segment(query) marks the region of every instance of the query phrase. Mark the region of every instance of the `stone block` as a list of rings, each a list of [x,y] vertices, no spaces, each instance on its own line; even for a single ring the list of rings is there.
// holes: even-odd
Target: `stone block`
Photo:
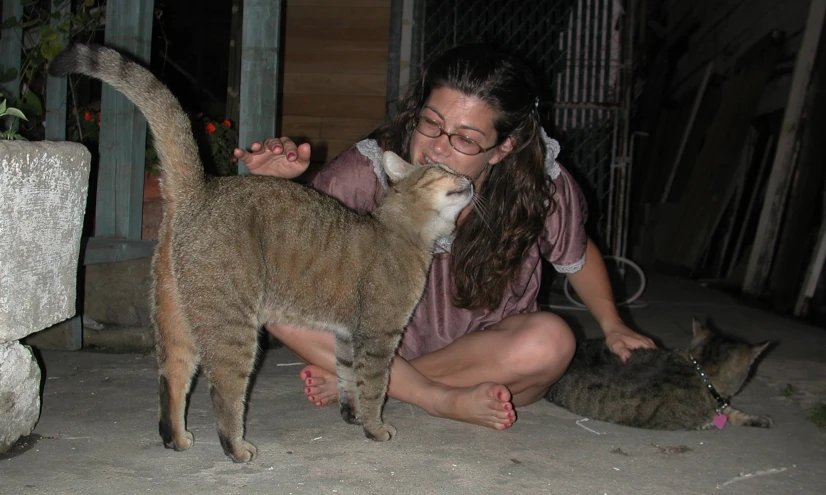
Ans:
[[[75,315],[77,278],[83,217],[86,204],[91,153],[79,143],[61,142],[29,142],[0,140],[0,281],[0,342],[14,341]]]
[[[143,327],[150,326],[150,309],[149,305],[151,289],[151,261],[149,258],[112,263],[105,263],[85,266],[84,316],[92,320],[105,324],[132,327]]]
[[[21,345],[17,342],[0,343],[0,453],[6,452],[21,436],[30,434],[39,420],[40,412],[40,389],[41,373],[40,368],[29,347]]]

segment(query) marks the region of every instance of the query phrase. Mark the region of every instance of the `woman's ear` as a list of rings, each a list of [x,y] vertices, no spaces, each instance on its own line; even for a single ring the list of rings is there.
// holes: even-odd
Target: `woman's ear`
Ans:
[[[498,163],[508,155],[514,148],[515,142],[513,137],[509,137],[492,151],[495,151],[488,162],[488,163],[492,165]]]

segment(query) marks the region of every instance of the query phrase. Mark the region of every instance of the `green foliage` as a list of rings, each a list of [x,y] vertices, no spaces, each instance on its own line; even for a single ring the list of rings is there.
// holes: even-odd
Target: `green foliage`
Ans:
[[[86,42],[93,41],[98,30],[102,26],[105,16],[105,1],[89,0],[76,2],[73,14],[70,7],[73,0],[56,0],[49,2],[42,2],[38,0],[22,0],[23,13],[20,18],[10,17],[4,20],[0,27],[3,36],[22,36],[23,42],[20,68],[7,68],[0,65],[0,84],[8,85],[16,80],[18,86],[8,89],[23,96],[12,98],[10,103],[29,116],[28,124],[20,128],[21,133],[33,139],[39,138],[43,127],[46,78],[46,65],[65,48],[65,43],[77,41]]]
[[[42,139],[45,106],[46,68],[48,63],[65,48],[66,43],[77,42],[85,43],[94,41],[105,20],[105,0],[56,0],[45,2],[38,0],[6,0],[22,2],[23,14],[20,18],[10,17],[1,23],[2,35],[22,36],[25,41],[19,70],[0,66],[0,86],[17,80],[22,97],[11,98],[5,116],[0,115],[0,119],[8,121],[10,130],[0,133],[0,137],[7,139]],[[238,133],[229,121],[216,121],[199,114],[194,123],[202,122],[217,173],[221,175],[235,175],[238,168],[231,161],[232,151],[238,144]],[[70,77],[70,91],[69,102],[75,103],[67,120],[67,140],[85,143],[91,149],[97,147],[102,116],[98,108],[80,101]],[[157,158],[149,136],[147,140],[145,168],[154,173],[157,169]],[[156,9],[155,16],[160,19],[163,10]],[[18,88],[8,88],[16,93]],[[21,127],[21,119],[27,123]]]
[[[17,132],[19,119],[28,120],[22,111],[16,108],[7,106],[7,100],[4,98],[0,104],[0,119],[10,120],[10,129],[0,132],[0,139],[13,140],[25,140],[25,138]]]

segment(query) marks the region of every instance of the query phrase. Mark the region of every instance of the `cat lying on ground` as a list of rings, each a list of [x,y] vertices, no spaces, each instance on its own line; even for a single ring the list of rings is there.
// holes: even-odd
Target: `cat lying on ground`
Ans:
[[[335,333],[340,412],[347,423],[361,424],[368,438],[383,441],[391,439],[397,430],[381,420],[391,361],[406,325],[424,289],[436,239],[453,232],[458,214],[473,198],[472,182],[442,166],[413,166],[392,153],[384,154],[384,168],[392,183],[382,204],[369,214],[355,212],[329,196],[287,180],[257,176],[205,178],[187,115],[171,92],[146,69],[108,48],[92,45],[72,45],[50,63],[51,75],[84,74],[107,82],[134,102],[146,117],[161,161],[164,216],[153,261],[153,319],[155,326],[160,398],[159,432],[167,449],[187,450],[195,440],[185,426],[186,397],[198,366],[208,378],[220,442],[226,454],[238,463],[255,459],[258,449],[244,439],[245,398],[257,351],[257,334],[264,323],[299,325]]]
[[[606,347],[604,339],[592,339],[579,343],[573,361],[564,376],[550,388],[546,395],[547,400],[576,414],[597,420],[640,428],[667,430],[707,429],[714,425],[720,428],[726,423],[747,426],[770,427],[773,421],[770,417],[746,414],[732,407],[729,400],[745,385],[756,360],[770,343],[754,345],[742,343],[705,328],[695,319],[693,323],[693,338],[688,349],[675,351],[659,349],[635,349],[625,365]]]

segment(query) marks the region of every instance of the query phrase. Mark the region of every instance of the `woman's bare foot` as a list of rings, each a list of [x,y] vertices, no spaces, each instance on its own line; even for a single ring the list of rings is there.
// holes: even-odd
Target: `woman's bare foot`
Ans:
[[[506,386],[494,383],[484,383],[474,387],[464,388],[453,388],[440,384],[434,384],[432,399],[428,400],[429,406],[423,408],[431,415],[475,424],[499,430],[508,429],[516,420],[516,415],[511,402],[511,394]],[[304,383],[304,392],[310,402],[319,407],[334,403],[338,401],[337,376],[317,366],[310,364],[301,370],[299,375]]]
[[[337,377],[320,367],[313,365],[307,365],[300,371],[299,376],[304,383],[304,392],[310,402],[319,407],[327,405],[338,401]]]
[[[452,388],[445,386],[428,412],[434,416],[458,420],[499,430],[510,428],[517,418],[511,400],[511,392],[503,385],[490,382],[467,388]]]

